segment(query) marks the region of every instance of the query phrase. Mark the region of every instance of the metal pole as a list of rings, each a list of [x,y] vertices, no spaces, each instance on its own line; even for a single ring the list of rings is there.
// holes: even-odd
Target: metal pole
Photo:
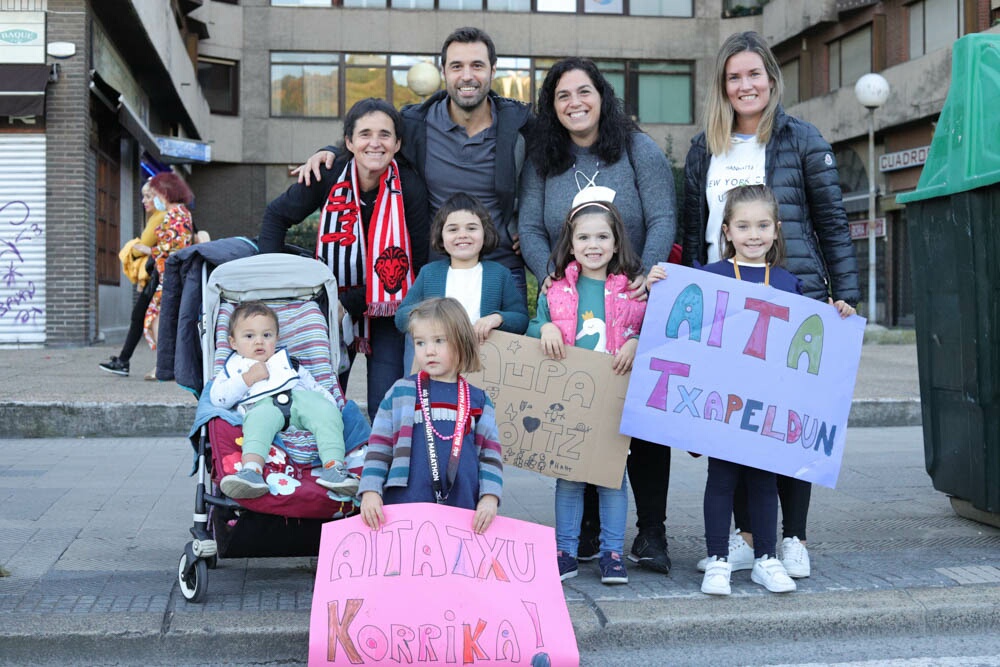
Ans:
[[[870,107],[869,112],[868,151],[869,163],[868,167],[869,185],[869,198],[868,207],[869,211],[868,240],[868,324],[874,324],[876,319],[876,263],[877,259],[876,250],[875,223],[876,210],[875,205],[876,191],[874,170],[875,166],[874,147],[874,107]]]

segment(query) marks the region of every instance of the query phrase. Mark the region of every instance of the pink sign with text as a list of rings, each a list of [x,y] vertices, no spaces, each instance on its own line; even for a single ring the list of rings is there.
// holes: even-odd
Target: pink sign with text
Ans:
[[[314,667],[330,665],[501,664],[545,667],[579,664],[579,655],[557,568],[553,528],[498,516],[483,536],[472,531],[473,511],[426,503],[385,506],[386,524],[372,532],[357,516],[323,525],[310,622],[309,666]]]

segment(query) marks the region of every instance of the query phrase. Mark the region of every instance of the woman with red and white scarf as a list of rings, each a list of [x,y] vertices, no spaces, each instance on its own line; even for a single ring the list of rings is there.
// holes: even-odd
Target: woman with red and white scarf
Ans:
[[[351,361],[358,350],[367,355],[367,397],[369,417],[373,419],[380,402],[393,383],[409,371],[403,368],[404,336],[395,328],[393,317],[428,255],[430,218],[427,191],[422,178],[404,161],[395,159],[400,148],[403,123],[398,111],[384,99],[368,98],[355,103],[344,119],[344,143],[331,170],[323,169],[321,178],[308,186],[296,183],[267,206],[258,240],[260,253],[283,252],[286,231],[319,209],[320,215],[316,252],[317,259],[329,265],[339,284],[341,305],[355,324],[355,345],[350,351]],[[346,389],[347,371],[341,375],[341,385]]]

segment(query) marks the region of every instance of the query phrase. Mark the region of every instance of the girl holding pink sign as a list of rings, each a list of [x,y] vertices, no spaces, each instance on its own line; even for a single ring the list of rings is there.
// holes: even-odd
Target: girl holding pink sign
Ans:
[[[383,504],[431,502],[475,510],[471,527],[478,533],[486,532],[496,515],[503,485],[501,448],[492,400],[483,390],[470,384],[462,375],[481,370],[477,338],[465,308],[454,298],[426,299],[409,313],[409,330],[413,338],[418,373],[396,381],[380,403],[373,425],[358,492],[361,497],[360,511],[364,523],[374,530],[386,522]]]

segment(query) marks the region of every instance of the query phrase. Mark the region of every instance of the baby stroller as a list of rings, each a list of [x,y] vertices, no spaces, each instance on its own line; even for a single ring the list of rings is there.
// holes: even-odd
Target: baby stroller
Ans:
[[[327,267],[313,259],[284,254],[250,256],[223,264],[209,275],[202,269],[202,312],[200,330],[203,384],[191,440],[196,452],[195,473],[197,480],[192,540],[186,544],[177,569],[181,594],[190,602],[203,602],[207,589],[207,571],[216,567],[218,558],[316,556],[322,523],[351,515],[358,510],[353,498],[338,497],[317,484],[319,459],[312,433],[292,430],[283,431],[271,448],[263,472],[271,491],[260,498],[237,501],[223,496],[218,485],[222,477],[235,471],[235,464],[241,460],[241,416],[236,410],[224,410],[210,404],[209,383],[229,355],[228,332],[229,317],[238,302],[263,299],[279,315],[279,342],[333,395],[343,414],[347,467],[359,474],[371,428],[356,403],[345,401],[337,379],[340,356],[336,281]]]

